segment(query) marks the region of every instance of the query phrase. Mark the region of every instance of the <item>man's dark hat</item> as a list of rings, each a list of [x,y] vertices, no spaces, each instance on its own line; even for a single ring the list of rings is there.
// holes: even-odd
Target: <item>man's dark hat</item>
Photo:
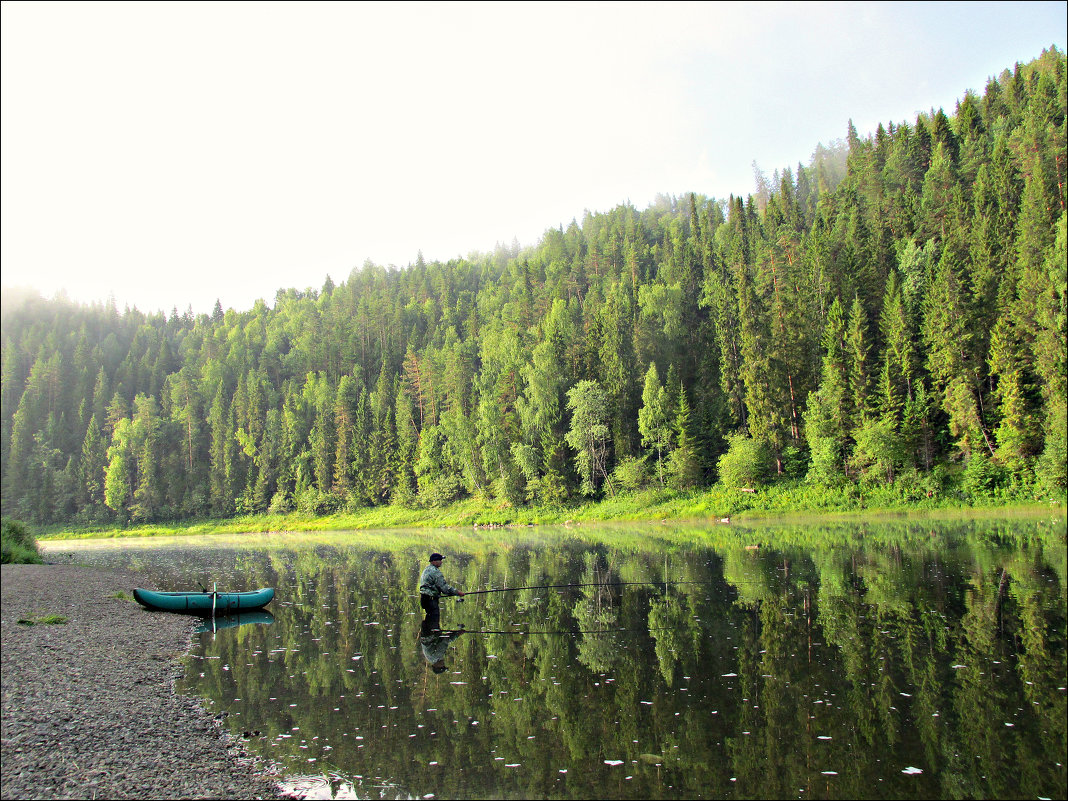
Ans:
[[[435,674],[439,674],[444,672],[448,670],[447,666],[443,664],[436,664],[432,666],[432,669]]]
[[[430,555],[429,560],[431,562],[438,560],[443,560],[444,556],[439,553],[434,552]]]

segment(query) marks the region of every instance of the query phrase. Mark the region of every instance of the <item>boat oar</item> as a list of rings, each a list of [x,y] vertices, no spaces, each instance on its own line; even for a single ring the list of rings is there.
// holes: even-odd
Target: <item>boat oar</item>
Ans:
[[[215,616],[216,602],[218,593],[217,592],[217,583],[213,583],[212,600],[212,616],[213,622]]]

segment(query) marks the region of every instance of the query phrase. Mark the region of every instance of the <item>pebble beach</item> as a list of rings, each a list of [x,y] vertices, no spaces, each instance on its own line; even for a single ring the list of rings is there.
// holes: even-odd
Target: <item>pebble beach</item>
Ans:
[[[121,592],[130,597],[139,577],[123,572],[71,565],[3,565],[0,571],[0,730],[0,795],[3,799],[180,798],[285,798],[267,765],[258,764],[197,699],[177,694],[174,686],[183,669],[180,659],[188,651],[197,618],[142,610],[135,602],[116,597]],[[66,623],[43,623],[49,614],[66,618]]]

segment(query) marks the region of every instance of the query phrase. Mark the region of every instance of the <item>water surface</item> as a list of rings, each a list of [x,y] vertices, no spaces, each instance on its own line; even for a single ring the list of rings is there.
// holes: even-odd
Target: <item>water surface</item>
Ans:
[[[201,627],[181,689],[201,696],[253,750],[283,766],[288,784],[315,797],[616,798],[1032,798],[1066,797],[1066,563],[1064,518],[951,523],[689,528],[659,526],[549,531],[346,533],[49,545],[51,552],[73,547],[76,561],[141,569],[147,586],[170,591],[218,582],[220,590],[278,589],[269,614]],[[415,583],[431,549],[446,553],[445,576],[466,590],[558,585],[594,585],[486,593],[443,603],[442,628],[455,633],[442,640],[423,629]]]

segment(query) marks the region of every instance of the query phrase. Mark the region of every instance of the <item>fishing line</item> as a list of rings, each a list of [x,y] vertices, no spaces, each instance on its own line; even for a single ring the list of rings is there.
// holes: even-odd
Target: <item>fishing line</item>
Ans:
[[[590,630],[485,630],[481,629],[477,630],[459,629],[441,633],[456,634],[498,634],[515,635],[548,634],[572,635],[579,634],[606,634],[678,630],[682,627],[656,627],[654,628],[612,629]]]
[[[558,588],[597,587],[640,585],[651,586],[660,586],[684,584],[702,584],[707,582],[691,581],[679,581],[657,582],[651,581],[647,582],[613,582],[591,583],[578,583],[566,584],[495,588],[465,592],[465,596],[501,592]]]

